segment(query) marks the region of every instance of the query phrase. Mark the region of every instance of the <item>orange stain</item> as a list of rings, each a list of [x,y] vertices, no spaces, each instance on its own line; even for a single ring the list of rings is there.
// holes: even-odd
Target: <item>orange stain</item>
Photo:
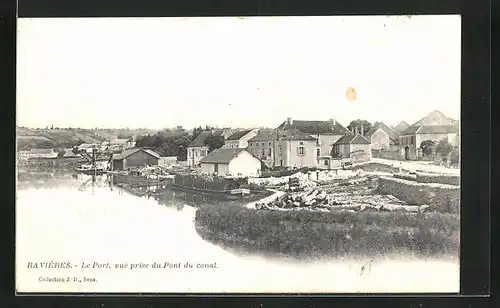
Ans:
[[[346,96],[349,101],[351,101],[351,102],[356,100],[356,92],[354,88],[350,87],[349,87],[346,92]]]

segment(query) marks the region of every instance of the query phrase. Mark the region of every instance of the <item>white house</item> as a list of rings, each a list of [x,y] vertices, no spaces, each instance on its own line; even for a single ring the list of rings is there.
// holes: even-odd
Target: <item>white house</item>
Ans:
[[[245,149],[241,148],[221,148],[215,150],[200,160],[200,164],[203,172],[209,174],[215,174],[223,176],[227,175],[238,176],[259,176],[262,164],[260,160]]]
[[[248,130],[243,130],[236,132],[225,139],[225,143],[223,147],[224,148],[246,148],[250,145],[248,141],[257,135],[259,130],[257,129],[250,129]]]

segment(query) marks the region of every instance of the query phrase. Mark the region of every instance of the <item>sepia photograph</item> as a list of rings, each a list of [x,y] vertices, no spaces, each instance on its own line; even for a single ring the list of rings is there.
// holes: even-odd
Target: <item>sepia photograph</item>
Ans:
[[[16,292],[65,293],[253,293],[459,293],[460,276],[460,183],[461,19],[459,15],[382,15],[374,16],[123,18],[19,18],[17,22],[16,195],[15,271]]]

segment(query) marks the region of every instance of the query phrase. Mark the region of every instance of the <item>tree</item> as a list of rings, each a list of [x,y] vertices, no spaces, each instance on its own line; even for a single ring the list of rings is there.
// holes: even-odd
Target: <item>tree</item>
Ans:
[[[432,140],[425,140],[421,142],[420,147],[422,150],[422,154],[425,156],[431,156],[434,148],[436,147],[436,142]]]
[[[452,145],[449,143],[447,138],[444,139],[439,141],[437,145],[436,146],[436,153],[440,154],[443,157],[447,157],[453,149],[453,145]]]
[[[222,135],[215,134],[211,134],[205,139],[204,144],[208,146],[209,148],[208,152],[210,153],[211,152],[216,149],[220,148],[225,144],[224,139]]]
[[[460,154],[458,148],[455,148],[451,151],[450,156],[450,164],[454,165],[458,165],[460,160]]]
[[[363,135],[366,135],[372,128],[372,124],[366,120],[358,119],[351,121],[349,125],[347,127],[350,131],[354,131],[352,130],[357,129],[358,133],[361,133],[361,128],[363,125]]]

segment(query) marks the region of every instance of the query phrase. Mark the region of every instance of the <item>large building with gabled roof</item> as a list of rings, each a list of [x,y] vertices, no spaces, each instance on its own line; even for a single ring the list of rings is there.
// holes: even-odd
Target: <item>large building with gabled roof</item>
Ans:
[[[279,125],[277,129],[291,131],[297,131],[310,136],[317,140],[317,158],[331,153],[332,148],[336,141],[345,135],[352,135],[352,133],[340,123],[334,119],[326,120],[328,121],[295,120],[291,118],[287,118],[284,122]]]
[[[388,149],[392,146],[397,146],[398,142],[398,135],[390,128],[386,124],[382,122],[375,122],[371,130],[364,136],[371,142],[371,147],[376,150],[383,149]]]
[[[399,134],[399,148],[401,157],[408,160],[413,160],[418,159],[421,155],[420,144],[424,141],[429,140],[437,142],[446,138],[453,146],[458,146],[459,142],[459,125],[457,120],[448,117],[438,110],[434,110]]]

